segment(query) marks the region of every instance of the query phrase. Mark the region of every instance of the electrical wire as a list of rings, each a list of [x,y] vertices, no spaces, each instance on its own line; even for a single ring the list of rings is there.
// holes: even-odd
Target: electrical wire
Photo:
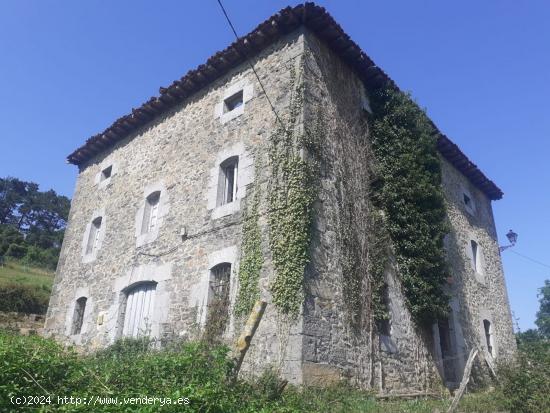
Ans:
[[[525,255],[511,249],[509,249],[509,251],[530,261],[550,269],[550,265],[543,263],[535,259],[529,257]]]
[[[250,60],[245,52],[241,50],[240,52],[245,58],[248,64],[252,70],[259,83],[262,90],[272,110],[275,115],[277,120],[280,124],[284,131],[287,132],[287,130],[284,124],[280,118],[273,104],[270,99],[264,86],[259,76]],[[217,1],[234,35],[239,42],[240,38],[225,9],[221,1],[222,0],[217,0]]]

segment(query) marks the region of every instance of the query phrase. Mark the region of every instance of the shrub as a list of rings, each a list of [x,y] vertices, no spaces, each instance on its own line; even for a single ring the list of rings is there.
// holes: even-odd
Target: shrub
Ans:
[[[502,389],[508,396],[511,411],[521,413],[537,413],[550,411],[550,399],[548,395],[550,394],[550,341],[546,340],[524,342],[519,347],[517,364],[502,367],[500,372],[503,378]]]
[[[49,300],[49,291],[39,290],[33,287],[15,284],[9,284],[7,285],[0,286],[0,311],[9,312],[17,312],[35,314],[42,314],[46,312]]]
[[[26,255],[27,250],[27,246],[23,244],[18,244],[12,243],[12,245],[11,243],[7,249],[6,253],[6,257],[7,256],[15,258],[21,258]]]
[[[16,396],[29,395],[44,396],[54,391],[58,394],[70,394],[72,390],[66,386],[66,378],[81,368],[79,360],[74,352],[64,349],[53,341],[34,336],[23,337],[6,332],[0,331],[0,359],[2,363],[0,370],[0,411],[4,412],[19,411],[15,406],[10,403],[10,396]],[[22,411],[36,411],[35,407],[26,409],[22,407]]]

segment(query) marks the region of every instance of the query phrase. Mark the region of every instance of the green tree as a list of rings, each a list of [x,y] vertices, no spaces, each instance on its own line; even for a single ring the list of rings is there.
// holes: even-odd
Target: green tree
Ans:
[[[545,280],[545,285],[539,289],[539,293],[538,295],[540,306],[539,310],[536,315],[535,325],[537,325],[540,335],[545,338],[550,338],[550,280]]]
[[[67,197],[57,194],[54,190],[40,191],[37,183],[24,181],[11,177],[0,178],[0,255],[6,255],[25,259],[29,264],[42,265],[51,268],[55,268],[70,207],[70,201]]]

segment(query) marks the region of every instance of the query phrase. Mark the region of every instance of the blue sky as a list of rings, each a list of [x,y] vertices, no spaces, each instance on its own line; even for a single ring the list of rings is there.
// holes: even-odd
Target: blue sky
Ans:
[[[493,204],[498,233],[502,243],[509,228],[520,234],[515,251],[550,265],[550,194],[550,171],[548,166],[550,147],[550,2],[499,0],[448,2],[437,1],[341,1],[320,1],[367,54],[405,90],[410,91],[444,133],[451,137],[476,164],[504,190],[505,198]],[[128,0],[114,2],[53,0],[3,0],[0,4],[0,176],[14,176],[39,183],[42,189],[52,188],[65,195],[72,196],[77,169],[65,163],[65,157],[88,137],[101,131],[117,118],[158,93],[159,86],[166,86],[231,42],[233,38],[215,0],[197,2]],[[532,327],[538,305],[536,291],[550,275],[550,268],[539,265],[509,251],[504,251],[503,260],[512,308],[522,330]],[[225,5],[238,31],[244,34],[289,2],[279,1],[225,0]]]

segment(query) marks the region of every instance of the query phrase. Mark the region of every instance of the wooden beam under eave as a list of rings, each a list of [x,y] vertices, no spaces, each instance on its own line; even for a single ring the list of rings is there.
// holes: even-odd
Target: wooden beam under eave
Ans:
[[[106,132],[106,135],[110,137],[111,139],[115,141],[120,139],[120,137],[112,128],[108,128],[110,129]]]
[[[178,100],[175,96],[170,94],[171,93],[166,93],[162,95],[159,98],[162,102],[168,105],[171,105],[177,102]]]

